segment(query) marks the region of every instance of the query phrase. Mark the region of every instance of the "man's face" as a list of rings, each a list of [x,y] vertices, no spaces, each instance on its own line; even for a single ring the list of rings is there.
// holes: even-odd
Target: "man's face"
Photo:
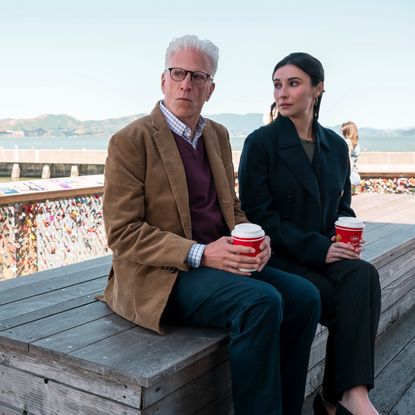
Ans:
[[[173,81],[168,70],[162,73],[161,82],[161,88],[164,95],[164,105],[178,118],[193,130],[195,127],[200,116],[204,103],[210,98],[215,86],[210,78],[203,85],[195,84],[191,79],[190,74],[187,74],[184,80],[180,81]],[[168,67],[181,68],[190,71],[199,71],[212,74],[212,68],[208,57],[202,53],[193,49],[177,51],[170,59]]]

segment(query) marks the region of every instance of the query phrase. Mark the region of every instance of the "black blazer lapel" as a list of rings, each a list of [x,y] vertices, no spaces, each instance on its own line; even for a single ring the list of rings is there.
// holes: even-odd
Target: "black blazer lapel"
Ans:
[[[277,150],[280,155],[282,160],[290,170],[299,180],[311,195],[320,203],[320,192],[316,176],[311,163],[308,159],[294,126],[291,121],[287,118],[280,116],[275,123],[275,127],[277,128],[278,142],[278,146]],[[318,151],[317,144],[315,150]]]

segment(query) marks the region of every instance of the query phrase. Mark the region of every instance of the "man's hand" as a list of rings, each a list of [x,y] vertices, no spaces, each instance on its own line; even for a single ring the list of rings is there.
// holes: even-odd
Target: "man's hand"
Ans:
[[[253,248],[245,246],[232,244],[232,237],[223,237],[207,245],[201,260],[201,265],[234,273],[236,274],[249,276],[252,272],[244,272],[239,269],[254,269],[258,271],[262,270],[268,261],[271,255],[270,240],[267,235],[260,246],[261,252],[255,257],[250,257],[242,254],[247,254],[255,252]]]
[[[222,270],[234,273],[236,274],[249,276],[252,272],[244,272],[239,270],[239,268],[246,269],[258,269],[260,262],[256,257],[250,257],[242,254],[254,253],[254,248],[238,245],[232,245],[232,237],[221,237],[221,238],[207,245],[201,260],[201,265],[216,269]]]
[[[363,246],[364,241],[362,240],[359,246],[354,249],[352,245],[340,242],[335,242],[337,237],[333,236],[331,239],[334,243],[330,247],[327,253],[326,260],[327,264],[333,263],[345,259],[359,259],[361,253],[363,249],[362,244]]]

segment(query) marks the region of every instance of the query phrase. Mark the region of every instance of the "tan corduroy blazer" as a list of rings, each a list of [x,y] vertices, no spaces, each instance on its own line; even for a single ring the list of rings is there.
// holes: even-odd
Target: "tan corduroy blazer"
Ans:
[[[135,121],[114,135],[110,141],[105,169],[105,177],[103,211],[109,246],[113,252],[113,260],[108,282],[103,298],[114,312],[139,325],[161,333],[160,320],[168,298],[179,272],[189,270],[185,260],[190,248],[196,241],[192,240],[192,231],[185,172],[175,140],[157,104],[151,114]],[[224,127],[208,119],[202,134],[223,216],[230,230],[236,223],[247,222],[234,191],[234,171],[228,133]]]

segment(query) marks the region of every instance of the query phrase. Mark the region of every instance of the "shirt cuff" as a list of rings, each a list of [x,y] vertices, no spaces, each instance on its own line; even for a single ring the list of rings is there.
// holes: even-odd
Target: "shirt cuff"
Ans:
[[[189,251],[187,256],[186,261],[190,266],[194,268],[198,268],[200,265],[203,254],[206,247],[206,245],[204,244],[193,244]]]

